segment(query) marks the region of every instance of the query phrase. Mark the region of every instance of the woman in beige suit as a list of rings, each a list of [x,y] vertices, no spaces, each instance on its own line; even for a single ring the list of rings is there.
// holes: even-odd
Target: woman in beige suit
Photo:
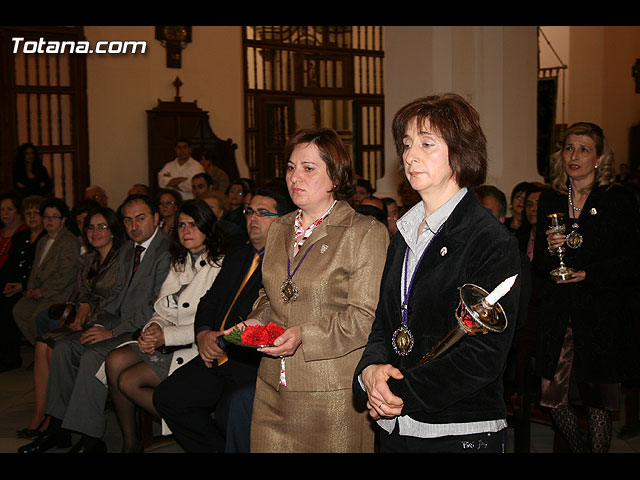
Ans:
[[[69,214],[69,208],[62,199],[52,198],[45,201],[41,208],[43,219],[43,225],[47,235],[38,241],[33,266],[24,296],[17,302],[13,309],[13,313],[16,323],[29,343],[34,344],[37,336],[36,317],[38,313],[49,308],[53,304],[65,302],[74,289],[77,279],[80,251],[80,240],[64,226]]]
[[[384,225],[376,220],[356,213],[347,202],[354,192],[354,176],[349,155],[335,131],[328,129],[299,131],[289,142],[286,153],[288,159],[286,181],[292,199],[299,209],[273,222],[269,230],[262,271],[264,287],[248,322],[266,324],[271,321],[286,329],[273,346],[259,349],[264,354],[259,369],[252,417],[251,452],[373,452],[374,432],[363,405],[356,405],[351,390],[351,379],[365,344],[374,317],[389,236]]]

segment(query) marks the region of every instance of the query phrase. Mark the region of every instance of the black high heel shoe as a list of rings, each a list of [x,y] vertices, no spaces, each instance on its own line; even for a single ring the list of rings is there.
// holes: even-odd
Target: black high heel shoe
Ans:
[[[41,429],[48,417],[45,417],[35,429],[24,428],[16,431],[16,437],[19,438],[30,439],[34,439],[41,433]]]

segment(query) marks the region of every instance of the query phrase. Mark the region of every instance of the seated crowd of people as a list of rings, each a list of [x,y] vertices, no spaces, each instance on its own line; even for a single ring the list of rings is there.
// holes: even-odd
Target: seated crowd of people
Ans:
[[[18,451],[32,454],[69,446],[72,452],[107,452],[103,438],[107,421],[107,404],[110,400],[122,433],[122,452],[144,451],[137,413],[140,408],[160,420],[163,435],[173,434],[186,452],[249,452],[252,408],[261,353],[224,343],[218,333],[251,313],[262,287],[262,270],[249,267],[262,261],[269,229],[274,220],[296,210],[283,179],[272,179],[259,185],[247,178],[230,179],[207,155],[195,162],[187,140],[176,142],[177,159],[158,173],[159,188],[153,190],[145,184],[135,184],[116,208],[104,189],[96,184],[86,188],[84,198],[73,208],[51,194],[51,182],[40,182],[37,194],[20,187],[0,198],[0,282],[1,294],[0,372],[22,367],[20,347],[25,341],[34,348],[33,372],[35,407],[29,424],[16,433],[27,442]],[[504,193],[494,186],[484,185],[474,188],[479,200],[517,239],[521,254],[523,280],[514,346],[532,355],[535,348],[535,323],[540,294],[537,279],[528,264],[533,261],[537,222],[537,202],[546,185],[525,181],[512,190],[509,203]],[[398,231],[397,220],[421,199],[404,183],[398,187],[399,200],[377,197],[370,181],[358,177],[354,195],[347,201],[355,211],[380,221],[391,239]],[[72,444],[71,433],[81,434],[80,440]],[[230,355],[212,355],[219,347]]]
[[[259,268],[242,288],[247,264],[255,252],[263,253],[269,227],[273,219],[295,210],[284,181],[276,178],[259,186],[246,177],[232,180],[204,154],[199,165],[188,165],[195,173],[191,178],[173,182],[160,180],[157,191],[142,183],[133,185],[120,205],[114,209],[103,186],[91,185],[84,190],[84,198],[73,208],[52,195],[52,182],[43,182],[35,195],[16,180],[14,191],[1,196],[0,269],[3,314],[0,353],[0,372],[22,367],[20,348],[24,341],[34,348],[33,372],[35,407],[28,425],[15,434],[32,442],[20,449],[32,453],[71,446],[71,431],[82,435],[70,452],[103,452],[107,401],[111,400],[122,431],[123,452],[142,451],[136,408],[142,408],[162,422],[162,434],[174,433],[187,451],[248,451],[253,386],[260,357],[254,350],[236,353],[222,377],[214,380],[204,358],[216,338],[206,333],[219,329],[221,319],[230,316],[244,318],[250,311],[262,284]],[[360,179],[357,184],[367,193],[354,196],[350,202],[355,209],[384,223],[392,236],[400,210],[395,200],[376,198],[368,180]],[[185,366],[183,377],[195,381],[200,374],[212,387],[200,412],[183,397],[184,386],[165,381],[177,368]],[[187,140],[176,141],[177,166],[181,154],[193,161]],[[28,150],[38,163],[37,147],[29,144]],[[242,290],[235,302],[230,302],[238,287]]]

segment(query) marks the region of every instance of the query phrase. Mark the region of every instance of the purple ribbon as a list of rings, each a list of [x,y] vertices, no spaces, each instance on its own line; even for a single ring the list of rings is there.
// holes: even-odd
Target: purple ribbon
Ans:
[[[408,306],[407,304],[410,292],[412,288],[416,273],[421,262],[428,249],[432,242],[443,227],[444,222],[435,233],[428,243],[418,261],[412,275],[411,280],[408,286],[407,285],[408,256],[409,252],[409,248],[408,244],[405,252],[404,273],[404,300],[401,304],[402,312],[402,323],[407,326],[408,320]]]
[[[288,278],[292,279],[295,274],[300,266],[302,262],[303,262],[311,248],[316,244],[314,243],[306,250],[302,258],[294,270],[292,274],[290,271],[290,259],[288,258],[287,270]]]

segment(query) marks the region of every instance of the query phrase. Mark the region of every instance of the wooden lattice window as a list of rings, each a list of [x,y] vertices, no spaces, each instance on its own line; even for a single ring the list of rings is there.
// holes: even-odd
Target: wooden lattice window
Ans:
[[[12,170],[15,153],[19,145],[29,142],[37,147],[54,183],[54,195],[65,200],[71,206],[82,197],[82,191],[87,185],[89,180],[88,163],[85,55],[76,53],[25,53],[25,48],[16,48],[15,38],[24,38],[22,42],[55,41],[69,41],[76,42],[84,39],[82,27],[0,27],[0,44],[2,48],[0,64],[3,74],[0,80],[0,88],[9,95],[3,95],[1,108],[6,114],[0,134],[2,153],[2,170],[7,173],[2,177],[2,191],[9,191],[12,187]]]
[[[373,183],[384,175],[383,146],[384,93],[383,84],[383,26],[248,26],[243,28],[245,89],[246,146],[247,158],[251,176],[257,181],[283,176],[285,167],[282,152],[287,139],[296,129],[304,127],[332,127],[340,134],[352,155],[356,172]]]

